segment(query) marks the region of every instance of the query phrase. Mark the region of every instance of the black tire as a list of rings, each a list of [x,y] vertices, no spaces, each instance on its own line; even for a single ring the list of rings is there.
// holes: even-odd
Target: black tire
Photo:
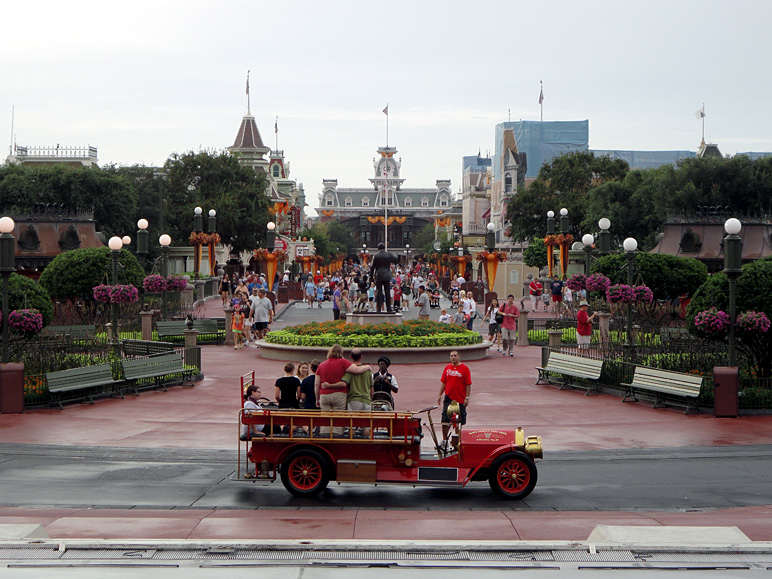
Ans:
[[[500,498],[509,500],[525,498],[531,493],[535,486],[538,478],[536,466],[531,458],[522,452],[507,452],[496,459],[491,468],[488,480],[492,491]]]
[[[281,463],[281,479],[284,486],[289,492],[296,496],[316,496],[326,488],[329,481],[328,465],[326,459],[318,452],[312,449],[299,449],[291,452]]]

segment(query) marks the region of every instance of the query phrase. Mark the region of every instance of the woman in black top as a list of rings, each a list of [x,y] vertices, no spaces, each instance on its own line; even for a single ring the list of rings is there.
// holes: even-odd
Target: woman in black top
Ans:
[[[300,387],[301,383],[297,376],[293,374],[295,367],[293,363],[289,362],[284,366],[285,375],[277,380],[275,384],[275,397],[278,403],[278,408],[295,409],[299,408]]]

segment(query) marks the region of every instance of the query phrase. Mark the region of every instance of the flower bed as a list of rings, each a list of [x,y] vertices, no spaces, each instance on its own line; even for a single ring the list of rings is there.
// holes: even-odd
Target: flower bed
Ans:
[[[305,324],[267,333],[265,340],[270,343],[285,345],[310,346],[331,346],[337,343],[344,347],[418,348],[440,346],[458,346],[482,343],[482,337],[478,332],[469,331],[457,326],[428,321],[408,320],[401,325],[383,324],[362,326],[338,321]]]

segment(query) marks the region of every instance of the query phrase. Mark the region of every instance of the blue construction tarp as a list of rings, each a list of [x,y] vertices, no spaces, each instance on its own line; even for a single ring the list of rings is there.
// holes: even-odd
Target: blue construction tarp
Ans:
[[[622,159],[626,161],[631,169],[653,169],[665,165],[675,165],[680,161],[684,159],[696,157],[696,152],[690,151],[643,151],[621,150],[591,150],[595,156],[606,156],[612,159]]]
[[[515,138],[519,152],[525,152],[527,161],[526,178],[535,178],[544,162],[548,162],[559,156],[572,151],[587,151],[589,146],[589,119],[580,121],[526,121],[506,122],[497,124],[495,128],[495,137],[494,174],[496,179],[501,178],[501,157],[503,146],[503,134],[506,129],[513,129]]]

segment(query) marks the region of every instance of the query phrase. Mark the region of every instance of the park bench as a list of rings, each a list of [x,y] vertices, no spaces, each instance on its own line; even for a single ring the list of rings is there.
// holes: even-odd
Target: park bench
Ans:
[[[213,336],[218,341],[224,341],[225,337],[224,319],[221,323],[216,319],[194,319],[192,328],[198,331],[197,339],[206,340],[208,336]],[[156,329],[159,338],[170,337],[182,337],[187,327],[187,322],[184,320],[176,321],[160,321],[156,322]]]
[[[124,355],[128,357],[144,357],[164,353],[173,352],[177,346],[170,342],[163,342],[140,340],[122,340]]]
[[[113,379],[111,364],[107,363],[47,373],[46,380],[49,393],[53,396],[54,402],[62,408],[62,395],[69,393],[80,393],[83,401],[87,398],[89,402],[93,404],[93,394],[104,390],[108,386],[112,388],[114,392],[119,392],[119,387],[122,381]]]
[[[691,341],[692,337],[687,328],[683,327],[663,327],[660,331],[660,340],[663,346],[672,343],[681,343]]]
[[[603,366],[603,360],[588,358],[567,354],[551,352],[547,364],[543,367],[537,367],[539,374],[536,384],[540,384],[542,381],[553,382],[549,377],[554,374],[562,376],[560,389],[571,388],[578,386],[587,388],[585,395],[597,390],[597,383],[600,378]],[[582,380],[582,384],[577,383],[576,380]]]
[[[685,405],[684,415],[693,409],[698,410],[696,405],[701,389],[703,377],[689,374],[640,366],[634,368],[634,374],[630,383],[620,383],[626,391],[622,401],[638,401],[637,394],[643,392],[654,396],[654,408],[672,405]]]
[[[139,380],[151,380],[153,385],[166,391],[164,378],[177,374],[181,375],[181,385],[185,385],[186,379],[190,386],[194,385],[192,381],[193,369],[185,368],[184,361],[180,353],[173,352],[155,355],[145,358],[125,359],[121,362],[123,370],[124,379],[138,396]]]
[[[75,325],[73,326],[49,326],[43,329],[41,336],[45,338],[61,338],[66,337],[75,340],[94,339],[96,332],[96,325]]]

